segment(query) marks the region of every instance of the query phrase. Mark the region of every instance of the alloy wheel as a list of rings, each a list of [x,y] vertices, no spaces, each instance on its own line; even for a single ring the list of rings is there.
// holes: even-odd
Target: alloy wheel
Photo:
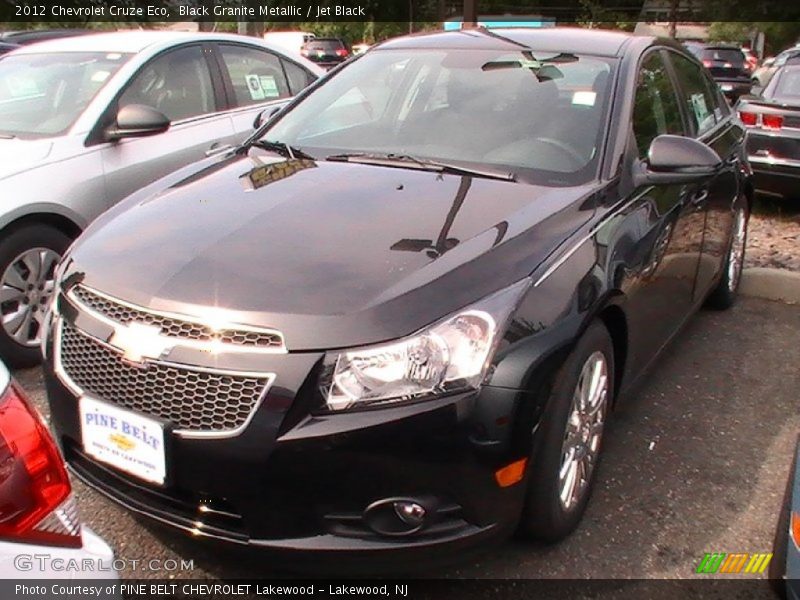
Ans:
[[[6,334],[18,344],[28,347],[35,347],[40,343],[44,322],[45,313],[55,288],[55,270],[61,256],[51,249],[39,247],[27,250],[15,258],[6,269],[0,280],[0,321]]]
[[[582,368],[573,396],[562,446],[561,465],[559,471],[559,499],[563,509],[568,510],[578,504],[587,490],[599,454],[606,414],[609,387],[608,366],[605,355],[597,350],[589,356]]]

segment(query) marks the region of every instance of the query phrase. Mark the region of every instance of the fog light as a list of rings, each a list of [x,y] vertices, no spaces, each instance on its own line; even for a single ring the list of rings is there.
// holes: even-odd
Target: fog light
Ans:
[[[409,501],[396,501],[393,505],[395,513],[400,519],[411,527],[415,528],[419,527],[424,523],[427,512],[423,506],[415,502]]]
[[[374,532],[384,536],[395,537],[409,536],[419,532],[431,524],[435,520],[437,509],[437,502],[433,499],[401,497],[394,497],[377,501],[368,506],[363,515],[365,524]]]

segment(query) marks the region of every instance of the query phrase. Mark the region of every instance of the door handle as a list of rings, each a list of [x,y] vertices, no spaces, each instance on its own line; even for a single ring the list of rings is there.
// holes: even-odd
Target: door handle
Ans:
[[[210,147],[205,153],[205,157],[210,157],[219,154],[221,154],[234,149],[234,146],[230,144],[226,144],[222,145],[218,143],[213,143]]]

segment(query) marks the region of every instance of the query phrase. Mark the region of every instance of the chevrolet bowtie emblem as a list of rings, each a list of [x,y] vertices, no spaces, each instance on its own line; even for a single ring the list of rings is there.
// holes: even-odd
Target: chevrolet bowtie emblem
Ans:
[[[159,327],[134,322],[126,325],[116,325],[109,341],[111,345],[123,352],[123,356],[126,360],[137,363],[141,363],[146,359],[157,360],[166,352],[175,346],[175,342],[162,335]]]

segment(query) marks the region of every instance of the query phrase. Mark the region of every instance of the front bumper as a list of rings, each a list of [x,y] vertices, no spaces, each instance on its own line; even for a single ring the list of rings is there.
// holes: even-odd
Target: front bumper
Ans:
[[[424,403],[353,413],[301,417],[291,427],[285,401],[269,394],[248,427],[238,436],[219,439],[188,439],[172,434],[167,444],[167,484],[163,487],[153,486],[98,462],[82,453],[77,398],[57,377],[50,362],[45,369],[54,430],[71,470],[89,485],[129,509],[198,538],[207,538],[290,553],[328,553],[341,557],[367,557],[392,564],[430,562],[506,536],[515,528],[524,500],[525,480],[504,489],[495,480],[495,471],[520,457],[520,448],[511,442],[511,418],[520,402],[530,401],[530,394],[507,389],[484,387],[481,392],[457,395]],[[374,532],[364,520],[364,510],[374,502],[395,497],[419,500],[433,517],[419,533],[391,538]]]

